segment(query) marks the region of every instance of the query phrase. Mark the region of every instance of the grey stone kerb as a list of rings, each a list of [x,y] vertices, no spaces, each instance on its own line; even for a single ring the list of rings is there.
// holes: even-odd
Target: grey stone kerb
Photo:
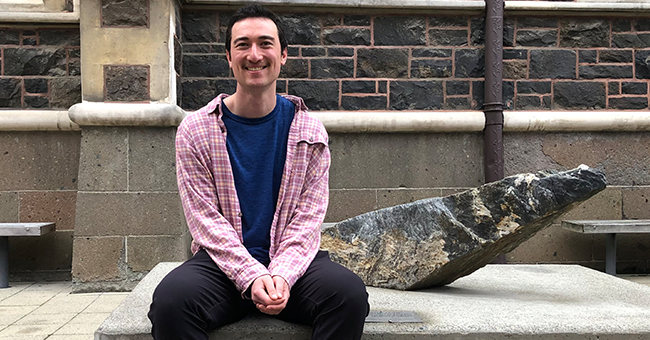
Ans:
[[[370,305],[372,311],[413,311],[422,319],[422,323],[365,323],[363,340],[418,339],[494,340],[499,339],[554,340],[590,340],[601,339],[634,340],[650,338],[650,288],[576,265],[489,265],[445,287],[415,291],[401,291],[368,287]],[[180,263],[161,263],[152,270],[104,322],[95,333],[95,340],[149,340],[151,328],[147,315],[153,291],[162,278]],[[287,323],[259,314],[210,333],[210,339],[302,340],[310,338],[310,327]]]
[[[85,102],[73,105],[69,110],[68,114],[71,120],[79,126],[178,126],[186,114],[184,110],[174,104],[156,103],[114,103],[92,102]]]

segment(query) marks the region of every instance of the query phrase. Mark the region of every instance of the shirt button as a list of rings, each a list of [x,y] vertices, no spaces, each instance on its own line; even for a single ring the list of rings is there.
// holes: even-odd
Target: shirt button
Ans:
[[[240,211],[238,214],[239,217],[242,217],[243,215]]]
[[[313,137],[310,137],[309,140],[311,142],[315,141],[314,140]]]

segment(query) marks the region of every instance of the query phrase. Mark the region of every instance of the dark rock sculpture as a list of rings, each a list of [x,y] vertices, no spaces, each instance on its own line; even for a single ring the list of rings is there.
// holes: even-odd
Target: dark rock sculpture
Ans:
[[[431,198],[366,213],[344,221],[322,231],[321,249],[330,250],[331,258],[359,275],[367,285],[392,289],[411,290],[444,285],[469,274],[491,262],[499,255],[509,252],[557,219],[562,214],[605,188],[606,180],[602,172],[583,165],[575,169],[563,172],[542,172],[516,175],[457,194],[440,198]]]

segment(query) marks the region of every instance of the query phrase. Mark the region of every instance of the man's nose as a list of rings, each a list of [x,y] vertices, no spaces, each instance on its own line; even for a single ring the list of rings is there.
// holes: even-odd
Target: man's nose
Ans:
[[[259,48],[257,44],[252,44],[248,57],[249,61],[253,62],[257,62],[261,60],[262,59],[261,54]]]

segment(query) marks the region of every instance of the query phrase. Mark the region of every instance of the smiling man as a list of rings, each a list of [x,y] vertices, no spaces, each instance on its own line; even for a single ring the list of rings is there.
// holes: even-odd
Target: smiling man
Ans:
[[[321,123],[307,113],[307,109],[301,98],[276,95],[276,80],[287,59],[287,42],[275,14],[258,5],[249,5],[238,10],[231,19],[226,34],[227,59],[238,85],[233,95],[221,94],[201,109],[188,115],[178,128],[176,142],[178,185],[188,225],[193,238],[192,249],[194,256],[165,277],[155,291],[149,314],[154,339],[208,339],[208,332],[229,323],[238,321],[255,309],[283,320],[313,326],[312,339],[360,339],[369,308],[365,286],[359,277],[345,268],[330,261],[328,253],[320,250],[320,227],[328,205],[328,175],[330,160],[326,131]]]

